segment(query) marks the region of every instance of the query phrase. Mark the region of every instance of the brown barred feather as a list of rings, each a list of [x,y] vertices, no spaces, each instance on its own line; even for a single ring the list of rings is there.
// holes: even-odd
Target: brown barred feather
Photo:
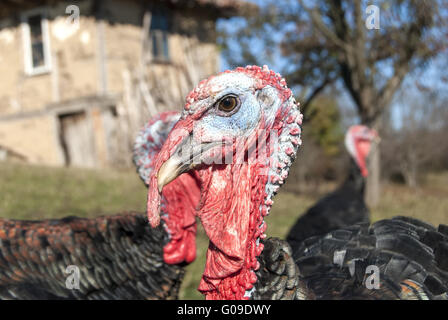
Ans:
[[[163,260],[163,246],[167,240],[167,235],[163,228],[151,229],[145,216],[135,213],[127,213],[119,215],[98,217],[93,219],[70,217],[58,220],[26,221],[0,219],[0,299],[176,299],[184,273],[183,267],[176,265],[167,265]],[[80,268],[80,289],[66,289],[66,280],[70,273],[66,273],[66,268],[72,264]]]

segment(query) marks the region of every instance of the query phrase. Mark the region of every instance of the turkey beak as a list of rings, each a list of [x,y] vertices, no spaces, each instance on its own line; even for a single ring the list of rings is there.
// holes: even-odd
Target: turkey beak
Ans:
[[[204,152],[222,143],[220,142],[207,142],[199,143],[194,141],[191,134],[183,140],[176,149],[172,156],[162,164],[157,174],[157,187],[160,194],[165,186],[182,174],[187,172],[195,168],[205,160]]]
[[[194,167],[192,163],[184,162],[182,158],[176,155],[171,156],[160,168],[157,175],[157,185],[160,194],[163,189],[163,187],[175,179],[182,174],[190,170]]]

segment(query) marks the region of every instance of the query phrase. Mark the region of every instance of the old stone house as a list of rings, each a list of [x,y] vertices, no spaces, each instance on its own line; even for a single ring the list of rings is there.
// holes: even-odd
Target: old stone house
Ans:
[[[216,72],[219,67],[219,54],[216,42],[215,20],[238,14],[248,4],[235,0],[145,0],[94,0],[70,1],[54,0],[38,1],[5,0],[0,3],[0,158],[11,157],[32,163],[94,167],[130,165],[132,142],[139,128],[152,115],[163,110],[181,109],[186,94],[201,79]]]

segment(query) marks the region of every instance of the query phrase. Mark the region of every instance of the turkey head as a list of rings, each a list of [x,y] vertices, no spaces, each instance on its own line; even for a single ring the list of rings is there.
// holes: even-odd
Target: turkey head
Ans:
[[[250,299],[257,278],[254,271],[260,267],[256,257],[264,250],[260,240],[265,237],[266,224],[263,219],[269,213],[273,197],[287,177],[289,169],[300,144],[302,116],[290,90],[281,76],[265,67],[249,66],[226,71],[202,81],[187,97],[187,101],[179,121],[175,124],[154,163],[154,170],[149,178],[149,187],[147,207],[148,218],[152,226],[158,226],[160,219],[160,200],[164,190],[186,173],[196,178],[200,186],[200,200],[196,212],[210,240],[205,268],[199,289],[209,299]]]
[[[195,243],[197,227],[195,217],[195,210],[199,200],[200,192],[199,185],[193,175],[186,174],[164,188],[161,200],[161,216],[164,221],[164,225],[168,235],[168,241],[164,246],[164,261],[169,264],[191,263],[196,258],[196,243]],[[155,161],[157,154],[159,153],[171,130],[180,117],[180,112],[163,112],[150,120],[140,131],[135,142],[133,152],[133,160],[141,179],[148,186],[150,176],[154,169]]]
[[[364,125],[352,125],[348,130],[345,137],[345,142],[346,148],[353,159],[358,166],[360,170],[363,177],[368,177],[367,158],[370,152],[372,147],[372,143],[379,142],[379,136],[376,130],[371,129]]]

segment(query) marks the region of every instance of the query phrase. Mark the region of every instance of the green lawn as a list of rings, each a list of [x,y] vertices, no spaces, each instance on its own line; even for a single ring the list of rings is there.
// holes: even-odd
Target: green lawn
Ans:
[[[72,215],[87,217],[91,217],[99,215],[134,210],[143,212],[145,208],[146,189],[136,173],[132,170],[123,171],[78,169],[72,168],[56,168],[32,166],[17,164],[0,163],[0,217],[6,217],[20,219],[54,218]]]
[[[112,214],[125,211],[144,211],[146,199],[146,190],[134,170],[119,171],[115,170],[95,170],[30,166],[18,164],[0,163],[0,217],[22,219],[58,218],[70,215],[89,217],[105,214]],[[425,186],[415,191],[399,185],[384,185],[381,203],[378,207],[372,210],[372,219],[376,220],[397,215],[405,215],[420,218],[433,224],[448,223],[448,173],[427,176]],[[332,190],[335,186],[330,184],[314,195],[297,195],[281,191],[276,198],[271,214],[267,219],[268,226],[267,235],[283,238],[299,213],[303,212],[328,190]],[[185,299],[201,299],[202,297],[196,290],[203,270],[208,241],[200,226],[197,239],[198,259],[187,267],[187,273],[183,283],[180,298]]]

